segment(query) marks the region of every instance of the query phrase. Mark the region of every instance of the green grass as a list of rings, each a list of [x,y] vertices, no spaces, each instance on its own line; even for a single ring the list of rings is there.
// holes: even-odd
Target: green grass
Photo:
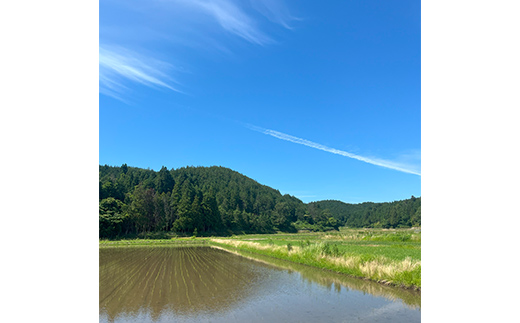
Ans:
[[[421,252],[420,233],[411,233],[413,230],[392,230],[372,229],[366,232],[361,229],[352,229],[344,230],[334,233],[308,233],[286,234],[250,235],[232,236],[233,240],[255,242],[263,245],[286,246],[289,242],[293,246],[303,246],[326,241],[338,249],[341,254],[358,255],[362,255],[366,254],[386,257],[393,260],[403,260],[409,257],[413,260],[421,260]]]
[[[343,229],[338,232],[283,234],[249,235],[234,236],[228,239],[211,242],[222,247],[239,249],[326,269],[372,280],[410,288],[421,289],[421,247],[420,230],[414,229],[398,229],[394,230],[372,229]]]

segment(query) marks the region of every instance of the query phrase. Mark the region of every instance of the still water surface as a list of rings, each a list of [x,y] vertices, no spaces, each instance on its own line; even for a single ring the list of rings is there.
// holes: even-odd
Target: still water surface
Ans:
[[[243,253],[245,257],[209,247],[129,247],[125,248],[100,248],[99,276],[100,290],[100,322],[304,322],[420,322],[420,293],[387,286],[284,261]],[[255,257],[255,261],[246,257]]]

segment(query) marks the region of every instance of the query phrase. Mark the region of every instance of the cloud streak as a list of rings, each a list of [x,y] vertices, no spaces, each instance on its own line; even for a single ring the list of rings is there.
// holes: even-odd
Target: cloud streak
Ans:
[[[248,128],[255,131],[283,140],[302,145],[335,154],[354,159],[367,163],[403,172],[420,176],[422,174],[416,169],[408,165],[404,165],[390,161],[376,158],[360,156],[352,153],[328,147],[311,141],[286,134],[273,130],[263,128],[252,125],[247,125]]]
[[[129,28],[100,23],[100,37],[101,43],[99,51],[99,90],[101,94],[107,95],[124,102],[137,84],[160,89],[166,89],[182,93],[174,84],[179,84],[170,76],[174,66],[141,54],[141,49],[135,49],[137,44],[142,48],[153,48],[150,43],[160,41],[168,42],[172,48],[165,57],[171,62],[174,57],[176,66],[187,64],[180,62],[193,59],[185,55],[186,49],[209,52],[213,49],[228,55],[233,55],[230,39],[238,39],[254,45],[266,46],[277,42],[267,33],[273,31],[273,24],[291,30],[289,23],[298,19],[291,15],[288,8],[281,0],[252,0],[248,1],[228,0],[157,0],[147,1],[139,0],[137,1],[109,1],[103,4],[101,10],[106,7],[109,11],[123,9],[126,19],[139,19],[148,22],[147,27],[136,24]]]
[[[130,51],[120,48],[106,48],[100,45],[99,54],[99,72],[100,92],[122,101],[121,95],[129,91],[125,83],[129,82],[138,83],[149,87],[160,88],[165,88],[177,92],[182,92],[168,83],[174,82],[169,76],[161,71],[172,67],[168,64],[154,59],[147,58]]]
[[[263,15],[268,19],[273,22],[279,24],[288,29],[293,29],[289,24],[290,21],[297,20],[301,20],[291,15],[288,9],[285,5],[283,1],[275,0],[250,0],[252,7]]]
[[[244,39],[249,42],[260,45],[264,45],[273,42],[273,40],[262,32],[250,15],[232,1],[224,0],[209,1],[193,0],[181,0],[182,3],[196,11],[198,11],[210,16],[226,31]]]

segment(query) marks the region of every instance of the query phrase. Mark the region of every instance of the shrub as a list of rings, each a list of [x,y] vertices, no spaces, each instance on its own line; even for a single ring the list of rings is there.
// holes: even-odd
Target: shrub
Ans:
[[[324,242],[320,244],[320,250],[323,255],[332,256],[336,256],[334,257],[340,256],[340,252],[338,247],[337,244],[335,244],[328,242]]]
[[[299,241],[299,244],[302,249],[306,247],[310,246],[310,242],[308,239],[304,241],[302,240]]]

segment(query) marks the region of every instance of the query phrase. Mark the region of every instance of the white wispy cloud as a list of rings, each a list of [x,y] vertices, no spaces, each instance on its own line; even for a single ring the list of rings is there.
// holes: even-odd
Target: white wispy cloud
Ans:
[[[295,20],[302,20],[292,15],[287,7],[283,1],[275,0],[250,0],[252,7],[263,15],[268,19],[273,22],[279,24],[288,29],[292,29],[289,23]]]
[[[100,46],[99,51],[99,72],[100,92],[123,101],[122,95],[130,90],[125,84],[129,82],[138,83],[149,87],[164,88],[178,92],[182,92],[170,84],[176,82],[168,75],[164,71],[171,69],[170,65],[161,61],[143,56],[131,51],[118,47],[108,47]]]
[[[108,1],[108,5],[123,8],[147,22],[146,28],[136,23],[130,27],[100,23],[100,37],[101,43],[99,51],[99,92],[125,102],[132,89],[132,83],[181,92],[174,84],[179,85],[172,76],[175,66],[190,65],[191,56],[186,56],[186,51],[204,52],[213,54],[217,52],[229,56],[233,55],[231,38],[241,39],[250,44],[263,46],[276,42],[266,31],[269,26],[278,25],[290,29],[289,23],[293,20],[299,20],[291,16],[288,9],[282,1],[260,0],[243,1],[231,0],[140,0],[136,1]],[[158,42],[168,42],[172,49],[165,56],[174,65],[144,55],[135,45],[139,43],[141,48],[149,48],[149,43]]]
[[[225,0],[215,0],[211,1],[203,0],[181,0],[182,3],[195,10],[201,11],[214,19],[223,29],[252,43],[263,45],[273,42],[273,40],[261,31],[257,23],[243,8],[233,1]]]
[[[303,145],[331,153],[343,156],[365,162],[371,164],[395,170],[406,173],[417,175],[421,175],[420,171],[415,167],[377,158],[360,156],[352,153],[332,148],[304,139],[293,136],[273,130],[267,129],[252,125],[245,125],[250,129],[276,138],[294,143]]]

